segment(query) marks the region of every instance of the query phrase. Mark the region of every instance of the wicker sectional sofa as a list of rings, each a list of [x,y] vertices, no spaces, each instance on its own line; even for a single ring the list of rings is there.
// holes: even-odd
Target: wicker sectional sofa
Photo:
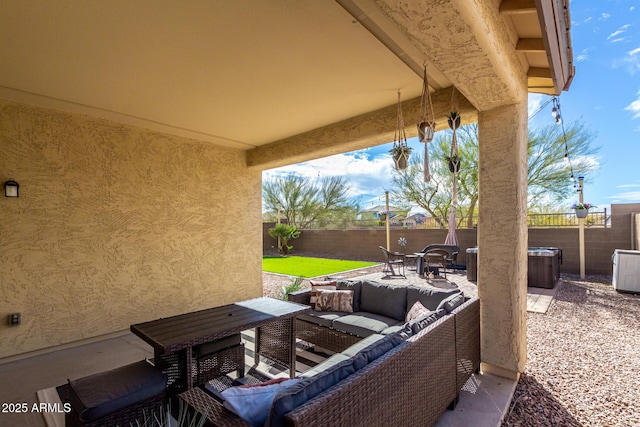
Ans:
[[[354,290],[354,313],[329,313],[319,312],[297,318],[297,337],[318,345],[327,344],[338,352],[314,368],[302,374],[298,382],[275,394],[265,426],[390,426],[432,426],[448,407],[452,408],[457,403],[458,393],[467,380],[479,367],[479,299],[465,297],[459,293],[431,291],[423,288],[397,287],[372,282],[340,281],[338,287]],[[216,402],[203,405],[193,405],[201,412],[206,413],[212,425],[249,425]],[[386,315],[404,316],[418,299],[432,311],[428,314],[407,322]],[[290,300],[302,303],[310,303],[310,290],[290,294]],[[203,393],[189,393],[191,405]],[[383,313],[366,312],[362,309],[381,309]],[[367,298],[382,298],[384,301],[367,301]],[[371,326],[374,330],[366,332],[366,326]],[[349,331],[338,329],[344,324]],[[391,306],[394,301],[401,306]],[[342,318],[342,323],[335,321]]]

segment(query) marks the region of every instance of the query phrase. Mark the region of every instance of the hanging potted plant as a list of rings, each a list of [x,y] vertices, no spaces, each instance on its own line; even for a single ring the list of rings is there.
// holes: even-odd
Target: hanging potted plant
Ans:
[[[451,173],[455,173],[454,172],[458,173],[460,170],[461,163],[461,159],[458,155],[454,155],[449,157],[445,157],[446,161],[447,159],[449,169]]]
[[[384,221],[386,220],[387,216],[387,211],[382,210],[384,211],[378,211],[379,220]]]
[[[454,111],[455,112],[451,112],[448,118],[448,122],[449,126],[452,130],[458,129],[460,127],[461,121],[461,117],[459,113]]]
[[[591,208],[596,207],[595,205],[592,205],[588,203],[579,203],[571,205],[574,210],[577,218],[586,218],[589,212],[590,207]]]
[[[398,91],[397,120],[396,130],[394,136],[394,141],[393,148],[389,151],[393,157],[396,169],[400,171],[404,170],[408,167],[409,155],[412,149],[407,145],[407,141],[402,114],[401,97],[400,91]]]
[[[409,160],[409,156],[412,150],[411,147],[404,145],[399,144],[397,145],[394,144],[393,148],[389,151],[392,155],[394,162],[396,170],[403,170],[407,169]]]
[[[426,65],[424,66],[423,85],[421,100],[421,121],[417,124],[418,130],[419,141],[426,143],[431,142],[434,136],[435,128],[435,120],[432,103],[429,90],[427,76]]]

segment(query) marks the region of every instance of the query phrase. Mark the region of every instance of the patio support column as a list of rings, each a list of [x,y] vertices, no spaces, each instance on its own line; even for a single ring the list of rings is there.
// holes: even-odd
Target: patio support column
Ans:
[[[478,293],[481,300],[481,357],[483,371],[510,378],[518,378],[524,369],[526,361],[526,331],[527,257],[528,235],[526,212],[527,204],[527,104],[526,99],[517,104],[502,106],[479,114],[479,210],[478,233]]]

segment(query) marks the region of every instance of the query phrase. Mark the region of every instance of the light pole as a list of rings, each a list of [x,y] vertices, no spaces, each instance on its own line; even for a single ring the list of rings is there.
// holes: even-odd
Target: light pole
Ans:
[[[579,244],[580,266],[580,275],[581,279],[585,279],[585,237],[584,232],[585,218],[578,218],[579,224]],[[584,203],[583,192],[583,185],[584,177],[578,177],[579,185],[579,203],[582,204]]]
[[[386,211],[387,213],[385,221],[386,233],[386,247],[388,251],[391,251],[390,244],[390,226],[389,219],[390,215],[389,208],[389,192],[385,190],[385,195]]]

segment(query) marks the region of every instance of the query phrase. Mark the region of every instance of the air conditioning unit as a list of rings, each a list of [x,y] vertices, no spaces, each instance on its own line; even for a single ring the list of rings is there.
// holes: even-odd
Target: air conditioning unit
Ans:
[[[627,292],[640,293],[640,251],[634,250],[628,250],[616,249],[612,257],[613,265],[613,277],[612,282],[613,286],[616,291]]]

